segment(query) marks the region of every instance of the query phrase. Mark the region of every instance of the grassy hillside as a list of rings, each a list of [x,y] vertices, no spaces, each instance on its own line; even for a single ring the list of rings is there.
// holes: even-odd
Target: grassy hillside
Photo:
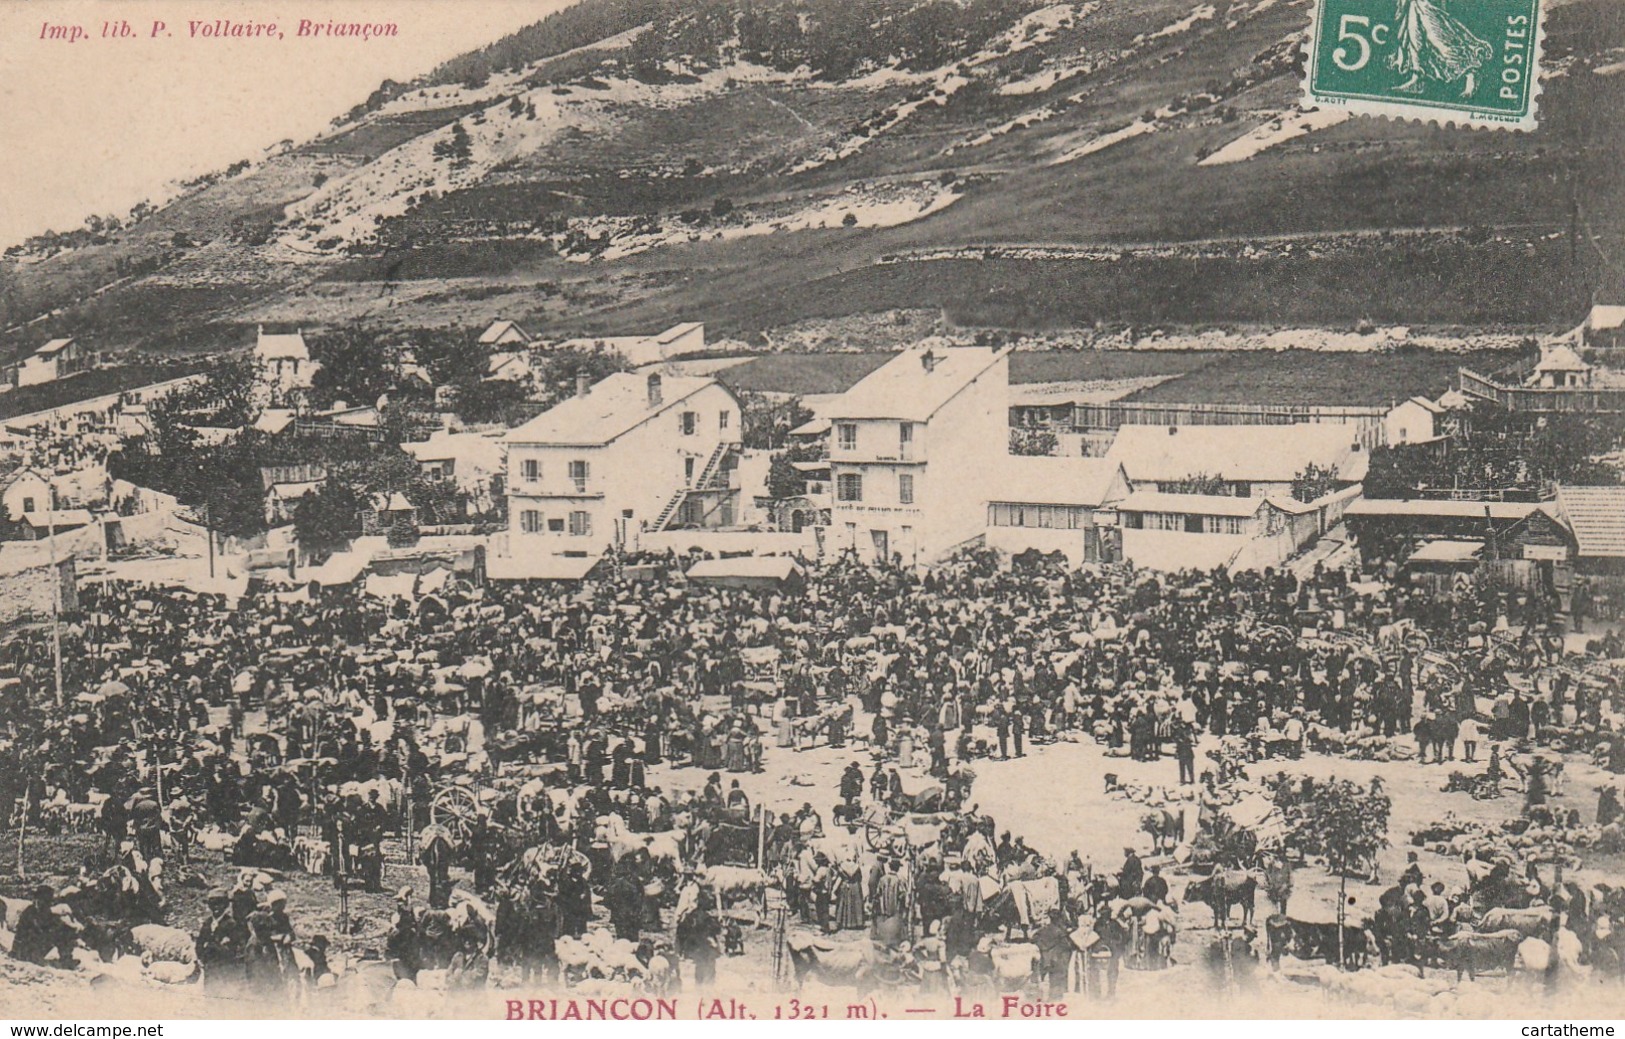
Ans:
[[[237,341],[256,321],[436,327],[511,316],[548,333],[636,331],[701,317],[716,335],[752,336],[794,322],[898,309],[939,310],[959,325],[1008,327],[1394,324],[1549,329],[1573,323],[1595,296],[1625,290],[1625,130],[1625,76],[1610,73],[1625,50],[1625,6],[1611,0],[1551,2],[1539,131],[1524,135],[1355,118],[1262,148],[1244,161],[1213,165],[1210,156],[1295,111],[1303,0],[1137,0],[1136,4],[1023,0],[704,1],[589,0],[410,84],[386,84],[326,133],[193,188],[170,206],[97,244],[0,270],[0,360],[36,346],[50,334],[75,334],[102,348],[166,355]]]

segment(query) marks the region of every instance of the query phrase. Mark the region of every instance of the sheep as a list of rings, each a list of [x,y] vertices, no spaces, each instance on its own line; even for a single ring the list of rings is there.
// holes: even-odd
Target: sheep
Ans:
[[[140,952],[143,963],[167,961],[191,965],[197,961],[193,936],[180,929],[156,924],[142,924],[131,928],[131,936]]]
[[[991,949],[990,954],[994,965],[996,976],[1004,991],[1013,991],[1026,984],[1032,977],[1039,958],[1038,946],[1030,943],[1016,943]]]
[[[189,964],[170,960],[159,960],[146,965],[145,974],[152,979],[165,984],[182,984],[190,982],[199,976],[198,965],[194,963]]]

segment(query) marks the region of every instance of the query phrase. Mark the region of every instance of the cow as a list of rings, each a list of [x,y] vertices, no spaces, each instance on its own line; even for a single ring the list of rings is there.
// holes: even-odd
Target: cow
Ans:
[[[1546,939],[1550,934],[1555,912],[1549,905],[1518,909],[1499,907],[1488,910],[1479,924],[1481,932],[1495,932],[1507,930],[1515,930],[1525,937]]]
[[[1180,818],[1167,810],[1155,809],[1142,816],[1140,829],[1150,835],[1152,839],[1154,852],[1170,851],[1179,843],[1183,833],[1183,827]]]
[[[1338,964],[1340,955],[1344,966],[1357,969],[1366,966],[1377,951],[1374,935],[1368,927],[1343,924],[1341,953],[1339,949],[1337,924],[1300,921],[1278,914],[1270,917],[1265,924],[1268,963],[1277,968],[1283,954],[1289,954],[1301,960],[1320,959],[1329,964]]]
[[[793,932],[785,939],[798,987],[810,978],[830,986],[850,986],[864,990],[874,973],[879,958],[871,941],[837,944],[831,943],[806,932]]]
[[[1194,880],[1188,886],[1182,900],[1186,902],[1198,902],[1208,905],[1213,911],[1215,929],[1229,922],[1230,908],[1239,905],[1242,910],[1242,926],[1249,926],[1253,923],[1258,882],[1251,874],[1238,870],[1214,872],[1211,876]]]
[[[1477,974],[1492,971],[1511,972],[1517,957],[1519,947],[1526,937],[1518,930],[1510,928],[1491,932],[1464,931],[1437,941],[1437,956],[1439,965],[1447,970],[1455,970],[1458,983],[1464,974],[1470,979],[1476,979]]]

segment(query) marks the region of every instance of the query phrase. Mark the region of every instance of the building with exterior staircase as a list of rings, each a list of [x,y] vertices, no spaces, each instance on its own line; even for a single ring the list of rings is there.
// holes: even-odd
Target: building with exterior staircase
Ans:
[[[506,434],[510,554],[601,552],[610,545],[635,550],[643,533],[681,527],[722,527],[734,524],[738,497],[736,471],[742,424],[740,404],[729,389],[712,378],[621,372],[592,385],[578,383],[577,394]]]

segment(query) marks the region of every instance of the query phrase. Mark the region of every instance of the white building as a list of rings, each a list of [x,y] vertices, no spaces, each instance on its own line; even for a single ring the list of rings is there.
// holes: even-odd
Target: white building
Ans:
[[[515,322],[508,320],[495,320],[482,333],[478,340],[480,345],[490,347],[517,346],[521,347],[529,345],[534,340],[532,336]]]
[[[1117,504],[1120,520],[1123,558],[1137,565],[1169,572],[1186,569],[1209,570],[1222,567],[1235,570],[1261,569],[1281,564],[1320,533],[1329,502],[1302,503],[1288,497],[1252,498],[1218,495],[1160,493],[1156,491],[1136,491]]]
[[[312,360],[302,330],[289,334],[269,334],[259,325],[254,353],[254,358],[262,380],[276,391],[284,392],[310,388],[318,364]]]
[[[51,382],[83,369],[83,358],[81,349],[72,338],[60,338],[51,340],[19,363],[17,371],[17,385],[21,387]]]
[[[1221,493],[1245,497],[1291,496],[1294,479],[1311,465],[1333,472],[1335,486],[1344,487],[1363,482],[1369,466],[1369,453],[1360,447],[1357,427],[1341,423],[1308,423],[1291,425],[1127,426],[1120,428],[1105,458],[1121,463],[1135,490],[1152,490],[1167,493],[1185,493],[1194,477],[1206,477],[1220,485]]]
[[[576,395],[506,435],[511,553],[598,551],[612,544],[635,548],[640,532],[673,526],[732,526],[737,493],[732,467],[742,435],[740,405],[730,390],[712,378],[616,373],[589,388],[582,383]]]
[[[985,534],[987,522],[985,480],[1008,458],[1008,350],[922,345],[902,353],[860,381],[825,410],[831,423],[830,470],[834,487],[829,546],[834,551],[853,551],[864,560],[901,559],[905,565],[930,562]]]
[[[597,350],[619,353],[635,368],[672,359],[704,350],[706,345],[704,324],[696,322],[676,324],[662,332],[651,335],[642,335],[572,339],[559,344],[561,348],[568,348],[588,351]]]
[[[1131,488],[1121,465],[1103,458],[1035,456],[1008,456],[986,475],[987,519],[986,544],[1012,557],[1031,550],[1046,554],[1061,552],[1071,564],[1114,561],[1119,555],[1113,524],[1101,522],[1108,517],[1115,521],[1115,512],[1105,507],[1128,496]]]
[[[1438,404],[1423,397],[1413,396],[1390,409],[1384,417],[1384,442],[1389,446],[1425,443],[1438,438],[1438,419],[1445,409]]]

